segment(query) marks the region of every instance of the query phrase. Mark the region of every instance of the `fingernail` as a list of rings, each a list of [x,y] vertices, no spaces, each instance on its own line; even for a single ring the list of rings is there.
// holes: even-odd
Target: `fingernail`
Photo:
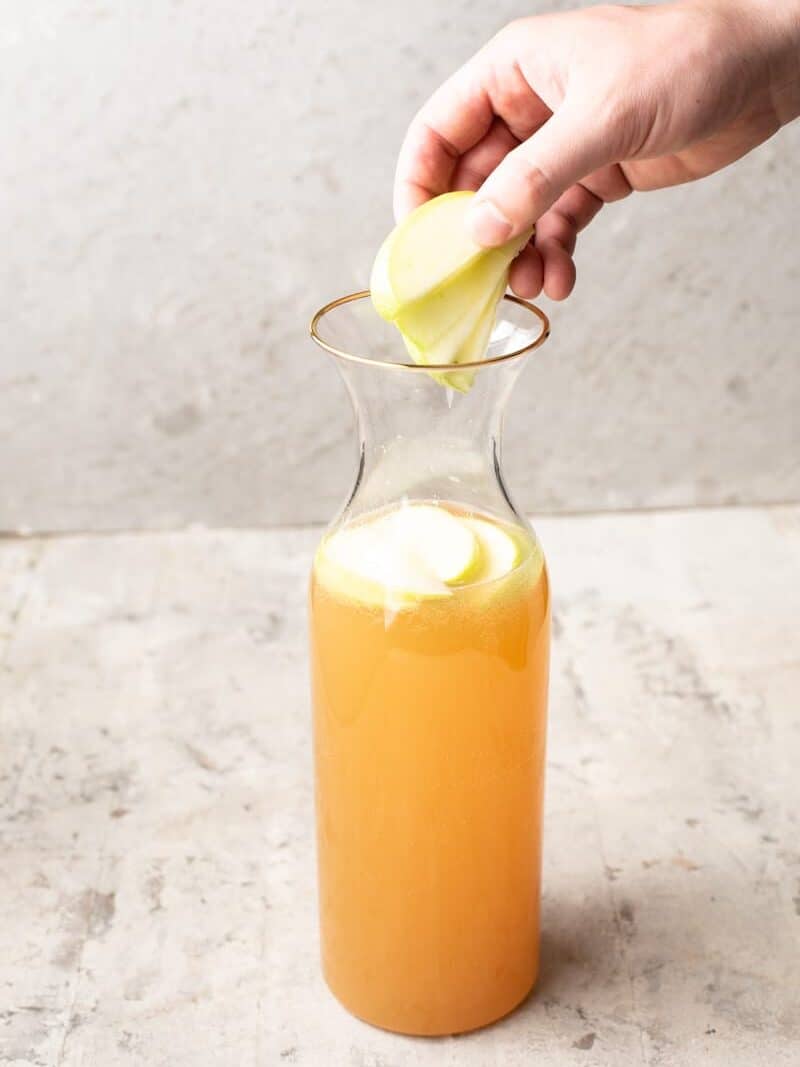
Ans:
[[[480,245],[490,247],[502,244],[509,239],[513,227],[510,221],[491,200],[477,200],[470,211],[468,223],[473,239]]]

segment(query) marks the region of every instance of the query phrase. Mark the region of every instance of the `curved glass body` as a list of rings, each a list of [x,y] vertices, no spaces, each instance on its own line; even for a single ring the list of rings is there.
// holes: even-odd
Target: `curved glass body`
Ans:
[[[360,297],[331,307],[315,321],[315,340],[334,351],[356,411],[360,455],[355,486],[342,512],[325,534],[312,571],[310,617],[321,939],[324,975],[333,993],[352,1013],[378,1026],[410,1034],[448,1034],[480,1027],[506,1014],[527,996],[536,979],[538,960],[541,835],[549,638],[549,589],[543,556],[533,530],[513,506],[500,472],[502,411],[528,351],[546,336],[546,319],[528,305],[506,297],[502,304],[488,362],[470,369],[467,391],[449,388],[425,369],[392,364],[403,352],[401,341]],[[512,566],[453,587],[446,596],[401,598],[378,582],[354,580],[328,561],[325,548],[339,533],[419,502],[433,503],[460,519],[485,521],[515,547]]]

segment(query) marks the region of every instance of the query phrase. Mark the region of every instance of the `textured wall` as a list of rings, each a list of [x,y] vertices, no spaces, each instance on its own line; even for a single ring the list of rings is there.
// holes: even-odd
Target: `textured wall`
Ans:
[[[334,370],[305,339],[306,322],[315,305],[365,281],[374,250],[390,224],[390,182],[396,149],[409,116],[431,88],[509,17],[549,5],[419,0],[393,3],[176,0],[122,4],[104,0],[40,0],[35,4],[4,4],[0,32],[0,249],[0,529],[96,529],[200,523],[237,525],[322,519],[335,507],[349,482],[352,459],[349,412]],[[699,187],[643,197],[608,210],[581,244],[579,290],[569,303],[554,310],[554,337],[520,383],[508,420],[507,474],[522,504],[540,510],[800,499],[800,254],[791,230],[797,219],[798,126],[737,167]]]

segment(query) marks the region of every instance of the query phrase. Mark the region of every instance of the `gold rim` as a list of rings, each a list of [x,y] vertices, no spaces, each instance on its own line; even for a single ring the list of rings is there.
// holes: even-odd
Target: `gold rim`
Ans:
[[[419,364],[412,362],[406,363],[375,359],[350,353],[327,342],[319,334],[318,325],[325,315],[341,306],[370,296],[369,290],[363,290],[340,297],[325,305],[316,312],[310,323],[310,334],[315,343],[333,355],[352,362],[392,369],[420,372],[449,372],[467,369],[475,369],[508,361],[531,352],[541,346],[550,335],[550,323],[548,317],[541,309],[525,300],[511,294],[504,294],[503,299],[525,308],[540,320],[542,330],[538,337],[528,344],[509,353],[477,361],[454,364]]]

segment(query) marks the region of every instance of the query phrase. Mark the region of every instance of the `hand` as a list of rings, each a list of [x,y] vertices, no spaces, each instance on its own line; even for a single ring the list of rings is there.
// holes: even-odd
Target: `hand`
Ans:
[[[577,235],[607,203],[623,198],[634,190],[651,190],[701,178],[740,158],[800,113],[800,0],[682,0],[653,7],[604,6],[526,18],[509,24],[433,95],[412,121],[400,153],[395,184],[395,214],[399,218],[430,197],[454,189],[480,190],[468,221],[474,238],[482,245],[497,246],[536,222],[536,236],[512,265],[511,286],[521,297],[534,297],[543,289],[552,300],[566,299],[576,282],[573,258]]]

